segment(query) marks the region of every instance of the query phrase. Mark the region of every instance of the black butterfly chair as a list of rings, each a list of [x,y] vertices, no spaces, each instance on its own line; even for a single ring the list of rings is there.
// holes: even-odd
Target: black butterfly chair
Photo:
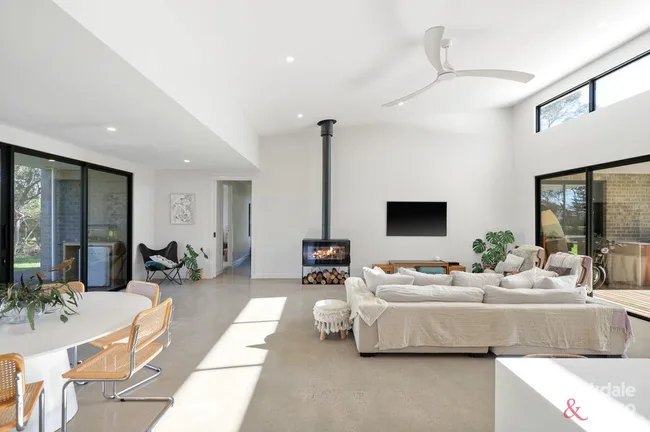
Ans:
[[[143,244],[139,244],[138,248],[143,258],[144,264],[147,274],[146,281],[150,283],[157,272],[162,272],[166,279],[179,285],[182,285],[182,279],[180,275],[180,271],[184,264],[178,260],[177,250],[178,248],[177,242],[171,241],[164,249],[158,250],[154,250],[149,248]],[[175,267],[162,269],[156,266],[153,266],[151,258],[149,258],[154,255],[159,255],[178,263]]]

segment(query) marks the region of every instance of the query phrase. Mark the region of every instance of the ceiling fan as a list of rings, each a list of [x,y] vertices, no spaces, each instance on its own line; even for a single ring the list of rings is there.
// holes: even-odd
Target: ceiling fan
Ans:
[[[437,72],[435,80],[423,88],[403,97],[382,105],[384,107],[389,107],[402,104],[428,90],[439,82],[446,81],[459,77],[477,77],[494,78],[519,82],[526,83],[533,79],[534,75],[529,73],[509,70],[495,69],[457,70],[449,63],[448,56],[448,49],[452,44],[451,39],[443,39],[443,35],[445,30],[444,26],[437,26],[428,29],[425,33],[424,38],[424,44],[426,56]],[[444,54],[445,60],[443,65],[441,58],[441,51],[444,50]]]

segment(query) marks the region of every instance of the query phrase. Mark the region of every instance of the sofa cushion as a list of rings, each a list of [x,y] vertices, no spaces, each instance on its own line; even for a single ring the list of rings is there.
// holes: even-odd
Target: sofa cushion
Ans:
[[[377,286],[382,285],[389,285],[393,284],[404,285],[412,285],[415,277],[398,274],[387,274],[380,270],[376,270],[365,267],[363,268],[364,278],[367,286],[370,291],[375,293]]]
[[[503,274],[491,273],[471,273],[459,271],[452,271],[451,274],[453,278],[452,283],[453,286],[468,287],[476,287],[481,288],[486,285],[491,285],[498,286],[503,278]]]
[[[524,263],[525,259],[521,257],[509,253],[504,261],[498,263],[494,270],[497,273],[511,272],[515,272],[519,271],[522,264]]]
[[[453,276],[446,274],[430,274],[416,271],[405,268],[399,268],[398,270],[399,274],[406,275],[414,277],[414,281],[413,285],[421,286],[436,285],[449,286],[452,284]]]
[[[549,266],[548,266],[546,270],[554,272],[558,274],[558,276],[566,276],[572,274],[572,270],[574,270],[570,267]]]
[[[560,288],[547,290],[541,289],[510,289],[493,286],[487,286],[483,288],[485,293],[483,302],[487,304],[579,304],[586,303],[587,297],[587,291],[585,287],[571,288]]]
[[[456,287],[436,285],[423,286],[407,285],[379,285],[376,290],[376,297],[377,297],[389,302],[451,302],[482,303],[484,291],[480,288],[472,287]]]
[[[511,289],[529,289],[533,288],[534,283],[534,279],[531,274],[521,273],[505,276],[500,283],[500,287]]]
[[[534,289],[573,289],[576,287],[577,279],[578,275],[567,275],[569,276],[551,277],[544,277],[536,279],[533,286]]]
[[[525,288],[529,289],[534,287],[535,281],[541,278],[548,277],[558,277],[557,273],[533,267],[532,269],[504,277],[501,281],[500,287],[512,289],[519,288]]]

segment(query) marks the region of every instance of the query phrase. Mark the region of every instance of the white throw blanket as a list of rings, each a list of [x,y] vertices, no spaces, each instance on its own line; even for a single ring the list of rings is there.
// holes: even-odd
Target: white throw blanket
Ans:
[[[350,320],[354,320],[358,315],[368,326],[372,326],[375,322],[382,314],[388,306],[387,302],[378,298],[367,288],[363,279],[356,277],[350,277],[345,281],[347,301],[351,309]]]

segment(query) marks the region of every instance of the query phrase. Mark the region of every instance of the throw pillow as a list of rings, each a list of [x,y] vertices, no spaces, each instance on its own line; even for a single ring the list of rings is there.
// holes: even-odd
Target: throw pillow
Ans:
[[[511,275],[505,277],[501,280],[500,287],[511,289],[532,289],[535,281],[533,273],[526,272],[522,272],[517,274]]]
[[[496,265],[495,270],[496,273],[513,272],[519,271],[520,267],[521,267],[525,260],[524,258],[509,253],[506,257],[505,261],[500,262]]]
[[[545,277],[556,277],[559,275],[558,274],[552,271],[545,270],[535,267],[531,269],[520,273],[518,274],[523,274],[528,275],[534,279],[532,280],[540,279],[538,278]]]
[[[166,270],[167,268],[166,266],[159,262],[158,262],[151,260],[152,261],[147,261],[145,264],[145,268],[151,271],[158,270]]]
[[[452,284],[453,276],[446,274],[429,274],[412,270],[405,268],[399,268],[398,270],[399,274],[410,276],[414,276],[414,281],[413,285],[419,286],[438,285],[445,286],[449,286]]]
[[[572,270],[572,268],[568,267],[562,267],[549,265],[547,268],[548,271],[552,271],[558,274],[558,276],[566,276],[571,274]]]
[[[503,274],[491,273],[470,273],[458,271],[452,271],[451,274],[453,278],[452,283],[453,286],[471,287],[476,287],[481,288],[486,285],[491,285],[498,286],[503,278]]]
[[[577,279],[577,275],[567,275],[569,276],[551,277],[543,277],[536,280],[533,286],[533,289],[571,289],[576,287]]]
[[[389,274],[365,267],[363,269],[364,277],[368,289],[374,294],[378,285],[413,285],[414,277],[400,274]]]
[[[154,256],[150,256],[150,260],[161,264],[166,268],[173,268],[177,266],[177,263],[174,262],[160,255],[152,255]]]
[[[483,302],[489,304],[584,304],[587,300],[587,292],[586,287],[570,288],[560,288],[551,290],[517,289],[509,289],[492,286],[487,286],[483,288],[485,293]]]

